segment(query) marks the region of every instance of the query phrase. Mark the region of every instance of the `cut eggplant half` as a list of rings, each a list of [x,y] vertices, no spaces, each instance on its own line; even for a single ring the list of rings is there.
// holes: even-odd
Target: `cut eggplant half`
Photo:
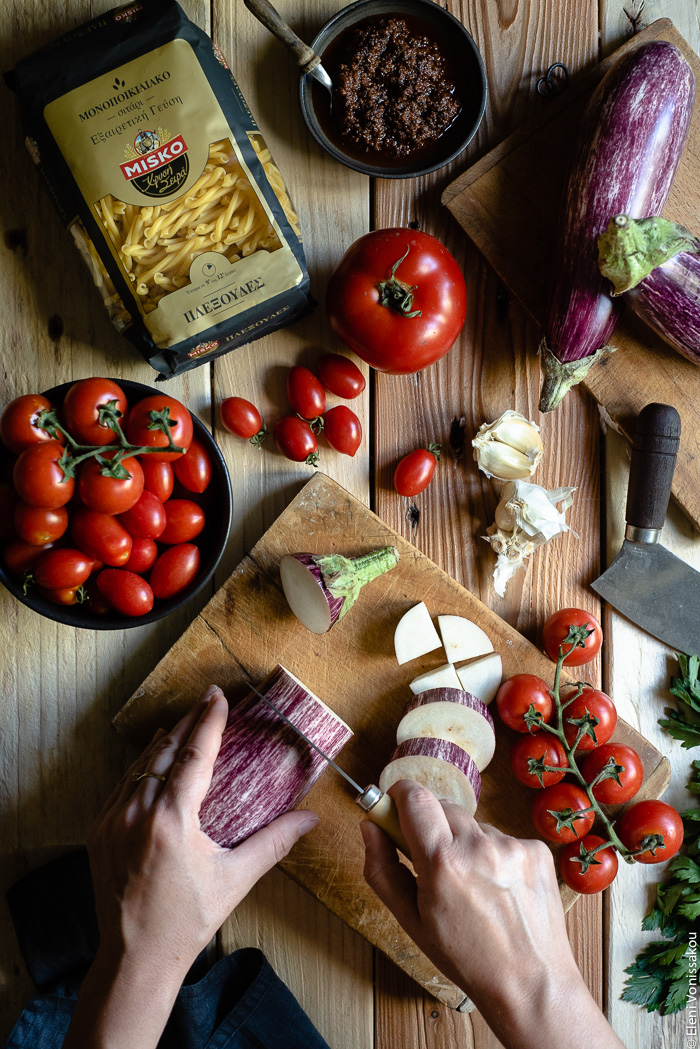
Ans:
[[[397,743],[401,744],[407,740],[426,737],[452,742],[464,750],[471,756],[480,772],[489,764],[495,751],[495,735],[493,721],[487,708],[479,699],[460,689],[439,688],[428,690],[412,698],[407,705],[402,719],[397,728]]]
[[[448,662],[453,663],[463,660],[477,657],[488,653],[493,652],[493,645],[487,634],[476,624],[470,620],[456,615],[438,615],[438,624]]]
[[[420,602],[405,613],[397,625],[394,636],[395,651],[397,660],[400,665],[440,648],[442,643],[424,602]]]
[[[413,694],[418,694],[430,689],[443,687],[447,688],[458,689],[462,688],[457,672],[452,664],[448,663],[420,675],[408,684]]]
[[[395,567],[400,557],[395,547],[386,547],[355,558],[348,558],[340,554],[318,555],[307,553],[286,554],[282,557],[280,563],[280,574],[283,591],[293,613],[306,628],[317,634],[325,633],[348,612],[357,599],[362,586]]]
[[[489,704],[495,696],[502,682],[503,673],[501,656],[494,652],[475,660],[467,665],[457,668],[456,672],[462,688],[467,692],[478,698],[485,704]]]
[[[474,761],[462,748],[453,743],[439,739],[420,738],[407,740],[399,744],[393,754],[390,762],[381,773],[379,785],[384,792],[400,779],[412,779],[423,785],[440,799],[450,801],[463,807],[473,815],[476,809],[481,791],[481,777]]]

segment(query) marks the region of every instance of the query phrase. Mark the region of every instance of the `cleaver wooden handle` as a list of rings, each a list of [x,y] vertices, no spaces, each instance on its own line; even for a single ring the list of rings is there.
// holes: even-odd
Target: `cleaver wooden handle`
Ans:
[[[638,529],[662,529],[665,520],[680,439],[681,423],[679,412],[670,405],[651,403],[641,410],[637,418],[633,440],[631,464],[626,509],[626,523]]]

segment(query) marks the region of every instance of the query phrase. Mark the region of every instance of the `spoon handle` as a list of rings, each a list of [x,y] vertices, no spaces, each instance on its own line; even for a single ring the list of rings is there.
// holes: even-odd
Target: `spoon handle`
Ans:
[[[292,54],[304,73],[308,73],[320,63],[320,59],[309,46],[298,37],[268,0],[244,0],[246,6],[267,29],[271,31]]]

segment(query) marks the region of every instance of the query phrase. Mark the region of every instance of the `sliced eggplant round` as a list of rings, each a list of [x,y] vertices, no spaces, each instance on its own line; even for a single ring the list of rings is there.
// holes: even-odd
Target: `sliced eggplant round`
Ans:
[[[400,779],[411,779],[423,785],[439,798],[460,805],[473,815],[476,809],[481,791],[481,777],[474,761],[462,748],[453,743],[443,740],[423,737],[404,741],[397,746],[390,761],[381,773],[379,786],[385,792]]]
[[[480,700],[466,692],[452,688],[438,688],[428,690],[415,696],[408,702],[402,719],[397,728],[397,743],[401,745],[405,740],[425,737],[443,740],[456,744],[470,755],[480,772],[489,764],[495,751],[495,732],[492,718],[487,708]]]

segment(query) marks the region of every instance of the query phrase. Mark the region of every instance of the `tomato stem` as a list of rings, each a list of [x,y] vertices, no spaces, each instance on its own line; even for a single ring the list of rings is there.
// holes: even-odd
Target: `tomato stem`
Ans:
[[[413,293],[418,285],[409,286],[396,278],[396,270],[409,254],[410,246],[407,246],[405,254],[392,265],[389,279],[380,282],[378,286],[380,305],[387,307],[407,318],[412,318],[423,315],[421,310],[412,310],[413,300]]]

